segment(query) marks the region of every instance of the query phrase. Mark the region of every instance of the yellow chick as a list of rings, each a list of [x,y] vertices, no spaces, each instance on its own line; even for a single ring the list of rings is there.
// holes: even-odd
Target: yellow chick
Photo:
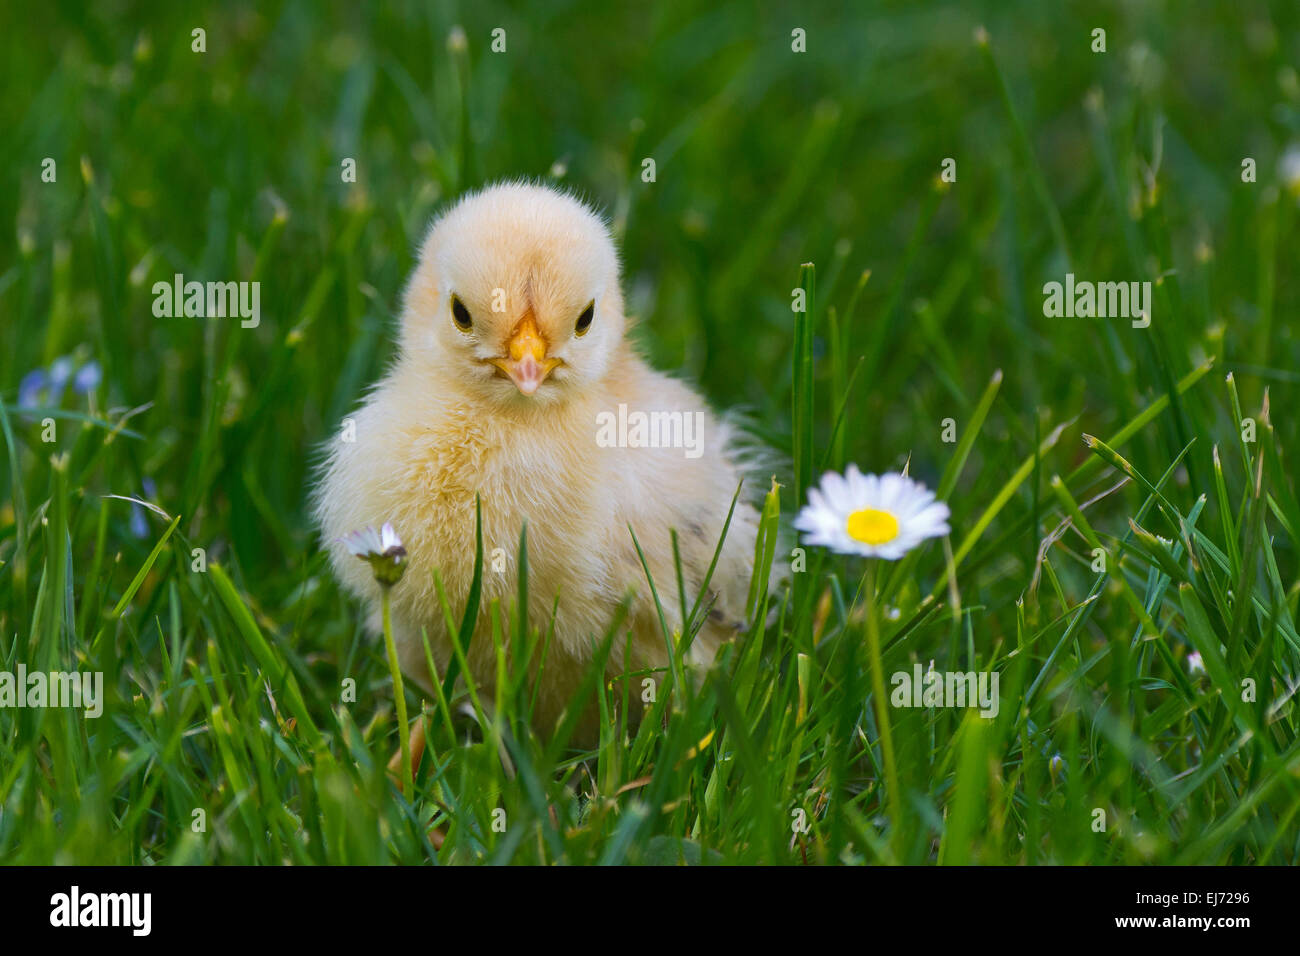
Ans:
[[[492,599],[509,608],[517,596],[516,565],[521,529],[527,523],[530,627],[553,631],[537,690],[534,725],[542,734],[553,730],[629,589],[636,595],[608,661],[606,676],[669,665],[661,621],[629,528],[635,529],[671,631],[683,629],[669,529],[677,529],[688,610],[700,591],[742,472],[733,429],[712,415],[699,395],[680,382],[649,367],[628,343],[617,253],[605,223],[582,202],[553,188],[505,182],[464,197],[432,225],[405,293],[397,359],[352,417],[355,439],[332,441],[314,507],[338,579],[367,605],[377,630],[379,591],[366,564],[349,555],[337,540],[350,531],[391,521],[409,553],[407,572],[391,593],[394,634],[402,670],[430,689],[420,631],[426,631],[441,675],[453,654],[433,578],[436,568],[457,616],[467,600],[475,558],[475,495],[481,496],[485,560],[482,609],[467,662],[488,701],[498,675],[488,616]],[[754,507],[740,501],[704,600],[713,607],[688,656],[691,664],[703,668],[743,622],[758,520]],[[593,738],[595,713],[587,709],[578,739]],[[634,679],[631,698],[639,703],[643,684]]]

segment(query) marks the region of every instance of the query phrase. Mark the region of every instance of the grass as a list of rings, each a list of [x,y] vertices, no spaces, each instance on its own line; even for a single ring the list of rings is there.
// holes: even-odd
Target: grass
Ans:
[[[0,13],[0,28],[22,39],[8,54],[0,249],[0,669],[102,671],[107,700],[97,720],[68,709],[0,709],[0,860],[10,863],[1291,863],[1300,862],[1300,744],[1297,740],[1300,400],[1296,198],[1278,183],[1279,156],[1300,134],[1300,10],[1287,3],[1100,4],[1087,15],[1034,3],[890,4],[836,15],[675,2],[639,12],[557,2],[525,15],[497,5],[401,4],[330,10],[294,0],[206,13],[64,4]],[[698,382],[718,407],[744,407],[790,470],[749,494],[765,506],[757,566],[792,563],[778,535],[823,467],[908,468],[951,502],[953,536],[878,568],[811,549],[789,589],[750,588],[749,628],[698,687],[681,671],[679,635],[664,634],[675,661],[639,729],[624,718],[646,675],[586,683],[609,722],[596,750],[578,751],[528,730],[532,665],[544,668],[547,632],[517,619],[530,580],[487,632],[471,633],[479,593],[444,595],[451,631],[495,646],[505,679],[492,702],[472,687],[423,699],[406,683],[405,705],[426,724],[428,745],[407,789],[386,769],[400,738],[387,655],[330,577],[304,511],[314,452],[391,356],[393,321],[416,242],[440,204],[484,180],[523,175],[567,182],[605,206],[621,242],[629,303],[650,360]],[[890,674],[934,661],[936,669],[998,672],[1001,710],[988,721],[967,710],[884,706]],[[1152,324],[1042,316],[1042,286],[1070,271],[1084,279],[1155,281]],[[152,316],[150,287],[174,275],[262,282],[262,324]],[[102,383],[36,410],[17,408],[19,380],[64,355],[101,364]],[[341,182],[342,158],[357,158],[358,182]],[[790,52],[794,26],[807,30],[808,53]],[[507,53],[488,50],[495,26],[507,29]],[[938,181],[943,158],[957,159],[957,182]],[[1242,157],[1258,161],[1258,182],[1241,181]],[[1089,49],[1096,26],[1107,29],[1108,53]],[[808,312],[791,312],[793,288],[807,290]],[[190,51],[194,27],[206,28],[206,53]],[[57,181],[41,182],[43,158],[56,159]],[[459,22],[468,48],[446,44]],[[623,638],[615,619],[600,647]]]

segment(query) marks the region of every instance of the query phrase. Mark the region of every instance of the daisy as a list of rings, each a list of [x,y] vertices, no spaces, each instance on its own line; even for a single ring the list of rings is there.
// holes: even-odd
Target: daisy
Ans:
[[[385,588],[397,583],[405,572],[405,560],[407,553],[391,523],[385,522],[378,532],[372,527],[352,532],[338,539],[351,554],[370,563],[376,579]]]
[[[390,609],[390,588],[399,581],[405,572],[407,552],[390,522],[385,522],[378,532],[372,527],[350,532],[337,540],[353,555],[368,562],[381,589],[382,626],[390,673],[393,679],[400,745],[401,785],[405,793],[413,793],[413,770],[404,685],[391,624]]]
[[[809,504],[801,510],[794,523],[794,528],[807,534],[807,543],[827,547],[837,552],[896,560],[926,539],[949,534],[949,508],[923,485],[901,474],[863,475],[855,465],[850,464],[844,476],[830,471],[824,475],[819,487],[808,489]]]

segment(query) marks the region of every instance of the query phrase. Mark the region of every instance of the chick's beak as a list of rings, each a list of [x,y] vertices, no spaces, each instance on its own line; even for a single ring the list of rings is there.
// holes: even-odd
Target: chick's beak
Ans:
[[[561,363],[559,359],[547,357],[546,343],[530,310],[524,314],[507,345],[508,357],[489,359],[490,363],[497,367],[509,377],[523,395],[530,396],[535,393],[541,384],[555,367]]]

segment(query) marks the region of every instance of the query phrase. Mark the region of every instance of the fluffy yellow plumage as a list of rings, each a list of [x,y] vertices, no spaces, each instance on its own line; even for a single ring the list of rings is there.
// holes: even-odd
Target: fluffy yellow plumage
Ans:
[[[682,628],[669,529],[678,531],[689,608],[703,581],[741,474],[729,430],[689,387],[648,367],[628,344],[617,256],[604,222],[573,197],[532,184],[501,184],[466,197],[433,224],[405,294],[398,359],[354,415],[355,441],[334,440],[316,498],[317,517],[338,578],[377,615],[379,593],[368,568],[335,542],[348,531],[391,520],[410,554],[406,575],[391,593],[395,638],[404,672],[429,685],[420,633],[426,630],[441,673],[452,652],[432,576],[436,568],[454,607],[463,607],[472,580],[476,493],[481,496],[485,555],[482,615],[468,661],[480,687],[494,687],[497,663],[485,629],[491,600],[507,607],[515,600],[517,549],[522,525],[527,521],[530,626],[547,628],[558,595],[553,634],[538,692],[534,724],[547,733],[570,700],[618,605],[631,588],[637,592],[626,624],[631,633],[630,669],[667,666],[667,656],[657,611],[628,527],[635,529],[672,630]],[[740,502],[710,584],[713,610],[691,651],[694,664],[706,664],[743,618],[757,524],[756,510]],[[703,425],[698,447],[619,447],[612,421],[654,412],[683,414],[655,421]],[[623,673],[626,634],[616,638],[607,673]],[[589,713],[579,734],[589,738],[593,729]]]

